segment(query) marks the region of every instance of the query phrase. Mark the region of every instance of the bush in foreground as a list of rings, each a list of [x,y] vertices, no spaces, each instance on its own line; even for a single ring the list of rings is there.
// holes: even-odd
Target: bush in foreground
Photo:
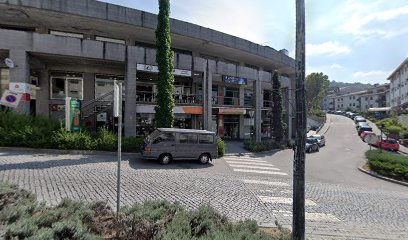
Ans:
[[[399,180],[408,182],[408,157],[406,156],[390,153],[384,151],[380,152],[376,150],[368,151],[367,150],[366,155],[370,169],[382,175]]]
[[[13,186],[0,182],[0,228],[5,230],[5,235],[0,237],[7,239],[98,239],[106,238],[115,239],[137,239],[141,240],[154,239],[221,239],[225,240],[246,239],[290,239],[290,232],[281,229],[273,237],[260,230],[256,222],[249,220],[233,223],[209,206],[203,206],[196,211],[187,211],[182,206],[164,201],[146,202],[142,205],[136,204],[129,208],[123,208],[118,219],[112,210],[106,203],[98,202],[86,204],[65,199],[55,207],[47,207],[43,204],[39,204],[35,201],[34,196]],[[11,219],[9,213],[18,209],[19,213]]]

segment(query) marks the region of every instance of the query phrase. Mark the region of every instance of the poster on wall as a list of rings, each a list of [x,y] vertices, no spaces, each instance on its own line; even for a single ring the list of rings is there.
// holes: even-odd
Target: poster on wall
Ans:
[[[72,98],[70,101],[70,111],[71,127],[71,131],[74,132],[79,132],[81,129],[81,104],[80,100]]]

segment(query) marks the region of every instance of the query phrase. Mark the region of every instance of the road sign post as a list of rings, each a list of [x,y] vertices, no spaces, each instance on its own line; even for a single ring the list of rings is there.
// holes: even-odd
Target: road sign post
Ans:
[[[117,118],[118,124],[118,143],[117,164],[117,216],[119,216],[120,206],[120,194],[121,162],[121,148],[122,142],[121,144],[122,138],[122,83],[120,82],[115,81],[114,84],[114,106],[113,113],[115,118]]]

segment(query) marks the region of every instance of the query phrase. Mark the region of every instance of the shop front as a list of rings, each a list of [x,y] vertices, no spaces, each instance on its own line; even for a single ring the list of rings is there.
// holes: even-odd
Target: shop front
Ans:
[[[200,106],[177,106],[173,109],[174,115],[174,122],[173,126],[176,128],[189,129],[202,129],[203,123],[203,108]],[[137,105],[136,110],[137,114],[136,115],[137,123],[136,128],[137,136],[145,136],[154,131],[155,127],[155,105]]]
[[[227,139],[242,139],[244,134],[243,133],[244,114],[246,113],[246,109],[236,108],[219,108],[217,114],[217,132],[222,138]]]

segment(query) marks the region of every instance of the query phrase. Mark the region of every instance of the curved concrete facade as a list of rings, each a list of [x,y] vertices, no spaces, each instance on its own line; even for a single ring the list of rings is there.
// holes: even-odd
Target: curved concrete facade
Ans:
[[[71,92],[70,88],[58,87],[64,81],[72,85],[84,104],[94,100],[106,90],[100,84],[112,80],[111,76],[123,77],[125,86],[125,135],[130,136],[137,134],[137,127],[143,117],[147,123],[154,103],[155,80],[155,37],[154,32],[157,21],[157,15],[137,10],[91,0],[19,0],[0,0],[0,68],[8,72],[9,77],[2,82],[19,82],[37,84],[35,102],[31,101],[31,111],[52,117],[57,106],[62,105],[64,101],[54,96],[59,92]],[[283,53],[267,46],[261,46],[246,40],[193,24],[173,19],[171,21],[172,45],[175,52],[174,65],[178,92],[174,95],[180,96],[177,109],[184,118],[188,118],[188,127],[212,130],[233,138],[245,138],[248,134],[248,127],[252,125],[257,141],[262,139],[270,114],[267,96],[271,88],[271,72],[277,70],[281,75],[282,86],[286,97],[285,106],[289,137],[291,132],[293,110],[295,61]],[[7,56],[16,63],[17,68],[7,69],[3,62]],[[30,101],[20,103],[18,110],[24,112],[30,112]],[[227,80],[232,78],[245,79],[244,84],[237,84]],[[254,109],[254,118],[248,118],[248,113]]]

